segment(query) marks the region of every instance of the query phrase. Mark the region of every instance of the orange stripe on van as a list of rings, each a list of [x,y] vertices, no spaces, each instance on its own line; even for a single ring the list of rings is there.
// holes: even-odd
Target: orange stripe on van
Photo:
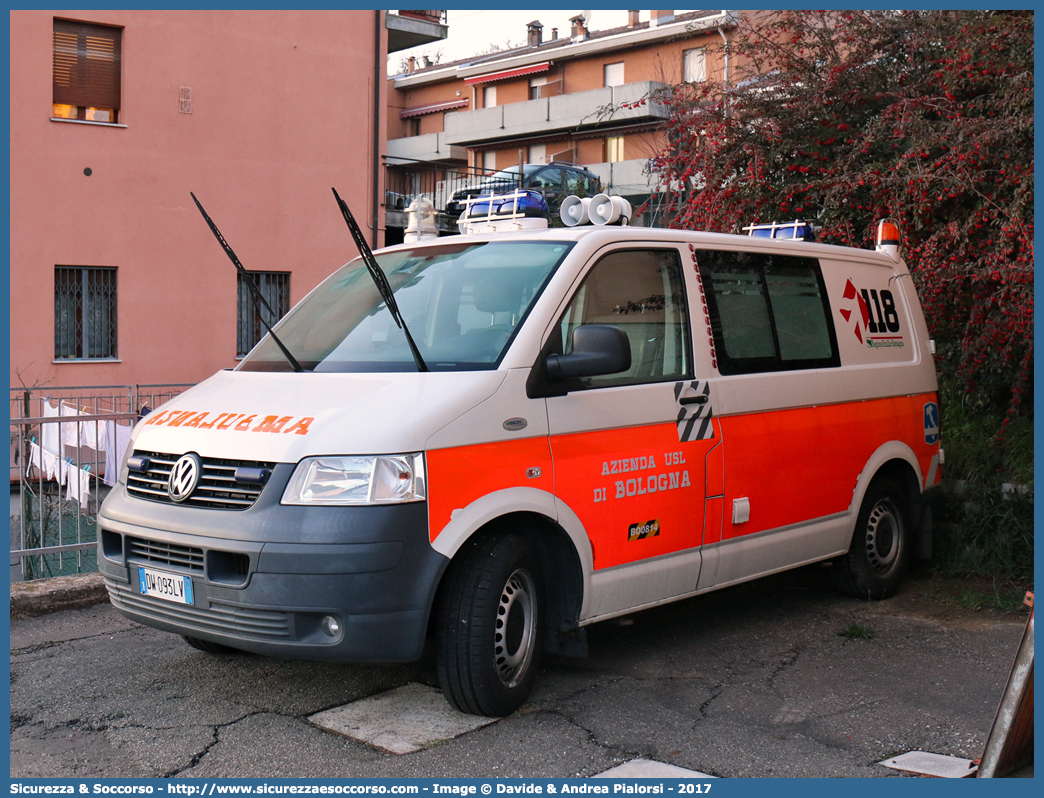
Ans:
[[[715,422],[715,438],[679,442],[676,422],[560,435],[551,438],[555,461],[557,496],[579,516],[592,545],[595,571],[698,547],[702,540],[707,452],[721,444],[720,430]]]
[[[846,511],[851,504],[858,477],[872,454],[886,441],[897,440],[906,443],[917,456],[922,475],[927,474],[932,456],[938,452],[938,446],[924,443],[923,405],[936,399],[934,394],[917,395],[720,418],[725,452],[726,507],[722,534],[724,540]],[[732,524],[732,501],[743,496],[750,500],[750,521]]]
[[[549,442],[546,437],[539,437],[428,451],[426,455],[428,487],[429,535],[432,542],[450,521],[453,510],[463,508],[479,498],[495,491],[513,487],[524,487],[540,489],[552,493],[554,488],[552,463]],[[540,470],[540,476],[527,476],[527,471],[535,468]]]

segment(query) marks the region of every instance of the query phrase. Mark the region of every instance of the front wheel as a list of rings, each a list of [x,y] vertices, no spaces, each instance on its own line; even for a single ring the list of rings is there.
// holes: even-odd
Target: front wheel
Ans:
[[[437,612],[436,645],[436,665],[440,685],[449,703],[463,713],[499,717],[509,714],[526,701],[535,680],[540,654],[540,625],[542,609],[542,582],[537,558],[531,547],[520,537],[513,535],[498,535],[481,539],[461,555],[451,566]]]
[[[883,599],[894,594],[903,579],[910,560],[910,518],[907,495],[897,483],[887,477],[878,477],[871,483],[860,508],[849,552],[834,563],[835,581],[840,592],[859,598]]]

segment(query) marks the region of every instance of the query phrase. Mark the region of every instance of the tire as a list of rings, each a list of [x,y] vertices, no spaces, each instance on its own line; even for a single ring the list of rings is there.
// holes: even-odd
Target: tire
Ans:
[[[182,639],[189,645],[195,649],[210,654],[239,654],[243,653],[241,650],[199,638],[187,636],[182,636]]]
[[[452,564],[440,599],[436,621],[436,665],[440,686],[449,703],[460,711],[468,714],[501,717],[511,713],[524,703],[532,688],[539,666],[543,609],[543,585],[536,554],[523,539],[514,535],[497,535],[480,539]]]
[[[883,599],[893,595],[903,580],[911,557],[911,523],[907,495],[897,483],[886,477],[878,477],[871,484],[864,498],[858,515],[850,549],[847,554],[835,561],[834,568],[835,582],[841,592],[857,598]]]

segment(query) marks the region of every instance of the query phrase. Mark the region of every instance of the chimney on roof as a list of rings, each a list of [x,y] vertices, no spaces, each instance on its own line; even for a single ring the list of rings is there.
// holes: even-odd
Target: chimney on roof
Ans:
[[[558,27],[553,27],[551,33],[551,40],[557,40],[558,36]]]
[[[407,74],[412,74],[416,69],[416,58],[413,56],[409,56],[407,64]]]
[[[427,55],[421,55],[420,59],[421,67],[424,68],[431,66],[431,61]]]
[[[651,10],[650,27],[656,27],[674,22],[674,10]]]
[[[572,25],[571,32],[571,37],[574,42],[585,41],[588,37],[588,32],[586,28],[585,19],[581,13],[569,19]]]
[[[542,42],[542,25],[537,19],[527,24],[527,30],[528,46],[539,46]]]
[[[637,27],[639,24],[639,19],[640,11],[636,10],[628,10],[628,27],[631,28]]]

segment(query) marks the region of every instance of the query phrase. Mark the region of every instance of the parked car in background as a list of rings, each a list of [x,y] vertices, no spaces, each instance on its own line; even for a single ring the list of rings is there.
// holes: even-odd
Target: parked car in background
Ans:
[[[556,217],[562,201],[566,196],[592,197],[602,190],[600,177],[576,164],[556,161],[549,164],[522,164],[522,178],[519,186],[519,166],[513,166],[490,175],[478,184],[457,190],[446,206],[446,215],[457,217],[465,210],[467,200],[477,196],[510,191],[516,188],[537,190],[541,193],[548,205],[552,218]]]

